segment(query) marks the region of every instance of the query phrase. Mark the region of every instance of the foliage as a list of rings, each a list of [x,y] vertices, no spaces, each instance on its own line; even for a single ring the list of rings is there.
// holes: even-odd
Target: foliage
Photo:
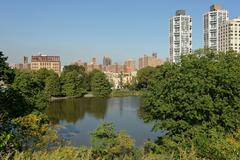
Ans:
[[[0,92],[0,113],[5,115],[6,116],[10,118],[14,118],[16,117],[23,116],[30,113],[33,109],[27,102],[23,96],[16,90],[12,88],[9,88],[3,92]]]
[[[17,118],[13,120],[13,122],[17,127],[15,128],[15,132],[20,139],[23,148],[34,151],[36,150],[43,149],[47,149],[47,148],[51,143],[55,143],[58,138],[55,131],[51,130],[50,131],[48,119],[46,115],[39,112],[35,112],[26,116]]]
[[[49,70],[45,68],[42,68],[38,70],[33,72],[32,73],[35,80],[38,81],[38,82],[40,86],[39,86],[41,89],[42,91],[45,87],[45,85],[49,76],[57,74],[52,70]]]
[[[137,83],[137,89],[146,89],[149,83],[149,81],[153,79],[156,69],[157,68],[152,67],[148,66],[150,67],[141,68],[143,69],[138,70],[136,79]]]
[[[87,73],[86,75],[85,68],[82,66],[74,65],[70,65],[68,66],[64,66],[63,73],[61,74],[62,92],[67,96],[83,96],[86,92],[89,87],[87,80],[88,80]]]
[[[98,73],[95,73],[91,81],[91,87],[92,91],[95,96],[104,97],[108,96],[111,92],[111,85],[107,78],[105,74],[101,72],[96,72]]]
[[[16,137],[13,131],[11,131],[12,126],[11,120],[8,119],[2,115],[0,115],[0,159],[4,159],[2,158],[6,155],[10,155],[17,150],[21,148],[21,145],[19,141],[18,137]]]
[[[144,144],[143,148],[134,149],[133,141],[126,133],[122,132],[116,132],[114,128],[111,123],[102,123],[91,135],[96,138],[97,146],[93,144],[93,147],[82,147],[78,148],[74,147],[68,147],[66,146],[46,151],[39,151],[31,152],[27,151],[19,153],[15,155],[14,159],[18,160],[37,159],[43,159],[50,160],[54,159],[73,160],[80,160],[105,159],[112,160],[110,159],[121,160],[167,160],[171,159],[188,160],[212,159],[223,160],[228,159],[235,160],[239,160],[240,144],[240,131],[238,130],[232,134],[230,134],[223,136],[223,134],[219,135],[219,133],[213,131],[210,135],[208,134],[198,134],[195,138],[191,139],[191,138],[186,139],[180,143],[176,143],[170,139],[164,139],[164,143],[162,145],[158,145],[150,141],[148,141]]]
[[[140,96],[141,95],[140,91],[135,91],[127,89],[114,89],[116,90],[112,90],[111,95],[110,93],[111,97],[118,97],[133,96]]]
[[[56,74],[55,72],[51,74],[46,78],[45,89],[44,89],[46,94],[50,96],[57,96],[61,95],[61,85],[59,75],[58,77],[57,72]]]
[[[84,73],[85,72],[85,68],[83,66],[73,65],[67,65],[69,66],[64,66],[63,70],[63,74],[62,72],[63,76],[64,74],[69,72],[76,71],[79,73]]]
[[[64,94],[68,96],[83,96],[86,92],[86,88],[83,84],[84,80],[84,78],[81,74],[76,71],[74,71],[70,72],[66,73],[66,74],[63,80],[64,80],[63,91]]]
[[[0,119],[0,158],[4,156],[8,155],[12,156],[16,151],[28,150],[35,151],[41,149],[41,150],[46,149],[47,149],[49,145],[57,144],[58,136],[57,136],[55,131],[51,130],[49,130],[49,126],[48,121],[46,115],[39,113],[36,112],[31,114],[13,119]]]
[[[231,132],[240,127],[240,74],[239,70],[240,66],[240,55],[234,52],[220,53],[210,50],[197,50],[194,54],[182,57],[180,64],[173,64],[167,63],[157,68],[154,78],[148,83],[148,87],[145,95],[144,106],[144,110],[147,116],[145,116],[145,120],[155,122],[154,130],[168,130],[167,136],[172,137],[174,141],[178,142],[185,137],[195,137],[195,134],[199,132],[204,132],[208,133],[210,128],[214,128],[220,132]]]
[[[9,67],[6,61],[7,61],[7,56],[6,58],[0,50],[0,81],[4,81],[5,83],[10,84],[13,82],[14,78],[15,75],[13,70]]]
[[[15,79],[13,84],[13,88],[23,95],[22,96],[25,98],[25,99],[28,105],[34,109],[42,111],[43,110],[47,107],[48,101],[47,95],[45,95],[44,90],[45,82],[41,81],[40,79],[35,77],[36,73],[34,75],[33,72],[27,71],[17,71]]]
[[[126,156],[133,155],[134,149],[134,140],[123,131],[121,131],[117,133],[112,123],[106,122],[99,125],[94,132],[91,133],[91,137],[93,148],[94,153],[96,157],[103,156],[101,157],[105,157],[108,159],[113,159],[117,157],[122,157],[122,158]]]
[[[92,90],[91,85],[92,83],[91,82],[93,78],[96,73],[101,72],[100,70],[95,69],[93,70],[90,72],[89,72],[87,77],[88,85],[89,86],[88,89],[89,90],[91,91]]]

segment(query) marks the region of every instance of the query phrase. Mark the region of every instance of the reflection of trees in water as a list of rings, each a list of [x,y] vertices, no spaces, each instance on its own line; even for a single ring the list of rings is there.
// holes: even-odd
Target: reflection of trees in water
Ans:
[[[143,120],[145,121],[146,117],[147,116],[145,111],[144,110],[144,105],[143,107],[144,103],[143,104],[144,101],[142,97],[139,102],[139,106],[140,106],[138,109],[137,114],[138,112],[138,117]]]
[[[83,119],[86,113],[87,113],[93,116],[98,119],[102,119],[104,118],[107,111],[107,99],[101,98],[80,98],[78,99],[72,99],[58,100],[51,103],[47,111],[47,113],[51,119],[53,119],[56,123],[56,120],[65,120],[69,122],[75,123],[77,120],[82,119]]]

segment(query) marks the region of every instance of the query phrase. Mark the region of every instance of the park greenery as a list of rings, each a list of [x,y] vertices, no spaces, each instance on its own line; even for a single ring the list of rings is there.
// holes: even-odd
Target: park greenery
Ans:
[[[181,56],[181,62],[175,64],[167,62],[164,64],[155,68],[149,67],[140,70],[137,75],[135,83],[129,86],[133,90],[137,90],[143,93],[143,106],[141,107],[140,114],[144,121],[154,123],[153,130],[165,132],[164,136],[160,137],[155,141],[146,141],[144,145],[140,147],[136,147],[133,138],[128,135],[125,131],[117,131],[111,122],[104,122],[91,133],[91,146],[71,147],[67,142],[63,141],[51,127],[48,118],[43,112],[52,96],[82,96],[90,91],[97,96],[108,96],[111,92],[111,86],[103,72],[97,71],[87,74],[84,68],[76,65],[65,66],[60,77],[52,71],[43,69],[35,72],[29,71],[19,71],[9,68],[6,62],[7,58],[0,51],[0,81],[3,81],[5,86],[0,88],[0,159],[5,159],[28,160],[37,159],[55,160],[60,159],[73,160],[77,159],[82,160],[102,159],[129,160],[164,160],[170,159],[193,160],[201,159],[214,160],[238,160],[240,153],[240,54],[233,51],[223,53],[212,50],[200,49],[189,55]]]

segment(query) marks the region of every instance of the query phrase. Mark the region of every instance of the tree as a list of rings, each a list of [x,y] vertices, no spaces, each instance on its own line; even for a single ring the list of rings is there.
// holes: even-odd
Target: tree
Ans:
[[[96,73],[101,72],[100,70],[95,69],[93,70],[90,72],[89,72],[87,77],[88,81],[88,86],[89,86],[88,90],[92,90],[91,87],[91,82],[93,78]]]
[[[34,73],[30,71],[17,71],[15,79],[14,78],[13,88],[19,92],[20,92],[27,102],[27,105],[28,103],[29,107],[32,107],[37,110],[41,111],[45,109],[47,107],[48,103],[48,96],[44,93],[44,89],[43,86],[45,86],[45,82],[37,78],[36,77],[35,73]]]
[[[45,91],[47,95],[52,96],[57,96],[61,95],[61,85],[59,76],[55,73],[53,73],[48,77],[46,78]]]
[[[92,91],[95,96],[104,97],[108,96],[111,92],[111,85],[107,78],[105,74],[101,72],[97,72],[93,77],[91,81],[91,85]]]
[[[222,53],[211,50],[197,50],[193,55],[182,56],[180,64],[173,64],[167,63],[159,67],[155,72],[154,77],[148,82],[148,86],[145,95],[144,102],[145,120],[155,122],[154,129],[157,130],[164,130],[168,131],[167,136],[171,137],[176,141],[181,140],[181,137],[194,137],[195,133],[206,132],[210,132],[211,129],[221,132],[233,132],[235,129],[240,127],[240,70],[240,55],[235,52]]]
[[[63,91],[63,95],[64,94],[68,96],[83,96],[89,88],[89,80],[87,75],[83,66],[73,65],[68,65],[70,66],[65,66],[61,75],[61,82]]]
[[[119,87],[121,90],[124,86],[123,80],[124,76],[123,72],[122,71],[119,75]]]
[[[13,82],[15,74],[14,75],[14,70],[11,69],[8,65],[6,61],[7,61],[7,57],[4,57],[3,53],[0,50],[0,81],[4,81],[5,83],[10,84]]]
[[[77,71],[79,73],[85,73],[85,68],[83,66],[73,65],[67,65],[69,66],[64,66],[63,71],[62,75],[63,74],[64,74],[68,72],[75,71]]]
[[[33,76],[36,80],[37,81],[39,82],[41,86],[40,85],[41,89],[43,89],[45,88],[46,81],[48,77],[54,74],[56,74],[53,70],[49,70],[45,68],[43,68],[38,70],[34,72],[33,71]]]
[[[91,138],[92,144],[97,156],[103,157],[107,159],[113,159],[117,157],[121,159],[127,155],[133,155],[134,149],[134,141],[127,133],[123,131],[117,132],[116,131],[113,125],[113,123],[109,122],[105,122],[101,124],[91,133]]]
[[[16,90],[12,88],[8,88],[5,92],[0,92],[0,117],[1,115],[2,114],[9,118],[13,118],[21,116],[23,116],[32,112],[33,108],[33,107],[29,105],[24,96]]]
[[[148,67],[143,68],[138,71],[137,74],[136,78],[137,82],[137,88],[140,89],[146,89],[149,83],[149,81],[153,79],[155,71],[156,71],[156,68],[148,66]]]
[[[84,76],[76,71],[72,71],[67,73],[66,73],[63,80],[64,81],[63,88],[63,93],[68,96],[83,96],[86,92],[86,86],[84,86]]]

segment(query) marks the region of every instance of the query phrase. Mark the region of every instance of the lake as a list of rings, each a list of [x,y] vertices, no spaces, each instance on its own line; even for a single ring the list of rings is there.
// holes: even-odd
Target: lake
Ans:
[[[141,97],[114,97],[112,98],[84,98],[68,99],[56,100],[51,103],[47,110],[47,113],[53,123],[61,126],[56,129],[59,135],[70,142],[74,146],[86,145],[89,146],[90,144],[90,138],[89,133],[95,129],[101,122],[105,121],[109,121],[113,122],[117,130],[124,130],[133,138],[134,138],[137,146],[142,145],[148,138],[153,140],[162,135],[161,133],[151,132],[152,124],[148,124],[143,121],[140,116],[139,111],[141,104]]]

